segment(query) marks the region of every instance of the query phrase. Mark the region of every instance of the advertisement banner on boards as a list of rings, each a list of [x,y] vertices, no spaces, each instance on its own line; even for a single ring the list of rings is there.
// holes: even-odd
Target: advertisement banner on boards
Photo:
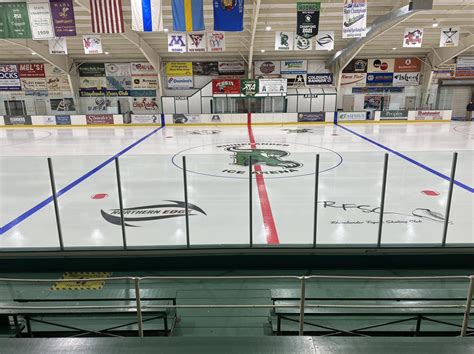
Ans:
[[[188,36],[187,41],[187,51],[190,52],[206,52],[207,50],[207,38],[205,33],[188,33],[187,36]]]
[[[276,75],[280,75],[280,61],[255,61],[254,64],[254,68],[255,76],[258,77],[272,76]]]
[[[367,119],[367,112],[338,112],[338,120],[345,121],[365,120]]]
[[[158,78],[155,76],[148,77],[142,76],[144,77],[132,77],[132,88],[135,89],[157,89],[158,87]]]
[[[17,65],[13,64],[0,64],[0,91],[21,90],[21,85],[20,78]]]
[[[201,116],[198,114],[173,114],[173,123],[176,124],[185,124],[200,123],[201,121]]]
[[[52,111],[68,112],[72,112],[76,110],[74,102],[75,101],[71,98],[64,98],[60,99],[50,99],[50,106]]]
[[[73,0],[50,0],[51,11],[55,35],[58,37],[76,36],[75,18],[74,11]]]
[[[422,61],[419,59],[415,57],[411,57],[409,58],[396,58],[395,61],[394,68],[394,72],[413,72],[418,73],[422,71]]]
[[[220,75],[239,76],[241,76],[245,74],[245,62],[243,61],[219,61],[218,64],[218,71]]]
[[[70,85],[67,76],[56,76],[54,77],[46,77],[46,84],[49,91],[70,91]]]
[[[291,51],[294,47],[294,32],[277,31],[279,32],[275,32],[275,50]]]
[[[56,125],[71,125],[71,119],[70,115],[55,115]]]
[[[170,89],[178,89],[176,90],[183,89],[189,89],[193,88],[194,85],[193,76],[168,76],[167,79],[167,87]]]
[[[359,86],[361,87],[366,86],[367,74],[365,73],[345,73],[341,74],[341,86]]]
[[[306,86],[307,85],[309,86],[314,85],[332,85],[333,83],[333,74],[331,73],[322,73],[318,74],[307,74]]]
[[[259,80],[253,79],[242,79],[240,80],[240,84],[241,90],[240,88],[240,93],[245,96],[255,96],[259,91]]]
[[[5,115],[3,116],[5,125],[32,125],[31,115]]]
[[[167,62],[165,65],[165,69],[167,77],[186,76],[192,76],[193,74],[193,67],[192,62]]]
[[[215,94],[240,94],[240,80],[238,79],[213,79],[212,82],[212,93]]]
[[[131,76],[131,68],[129,63],[105,63],[105,72],[106,76]]]
[[[259,79],[259,93],[264,94],[282,94],[286,95],[287,91],[287,79],[285,78],[276,78],[274,79]]]
[[[157,75],[157,73],[154,68],[152,64],[145,62],[141,62],[137,63],[131,63],[131,72],[132,76],[150,76]]]
[[[394,73],[393,80],[393,85],[396,86],[415,86],[419,85],[420,81],[421,74],[419,72],[413,73],[408,73],[405,72],[401,73]]]
[[[66,55],[68,54],[67,43],[66,37],[56,37],[58,38],[53,38],[48,40],[49,53],[53,55]]]
[[[148,112],[153,113],[157,113],[159,110],[158,102],[156,98],[157,97],[135,97],[137,98],[133,98],[132,103],[132,108],[131,108],[134,113],[146,113]]]
[[[161,124],[161,122],[160,115],[158,114],[138,115],[134,114],[132,115],[131,116],[131,123],[134,124]]]
[[[52,20],[51,13],[50,5],[48,1],[42,2],[29,2],[27,3],[30,26],[33,40],[43,40],[50,39],[55,37]]]
[[[319,2],[297,2],[297,28],[296,35],[306,38],[311,38],[318,34],[319,26],[320,9],[321,5]]]
[[[381,111],[380,114],[380,119],[383,120],[407,120],[408,118],[408,111],[406,110],[389,110],[387,111]]]
[[[306,74],[307,72],[307,60],[285,60],[280,62],[280,73],[283,74]]]
[[[368,86],[373,85],[391,85],[393,82],[394,74],[392,73],[368,73],[366,83]]]
[[[342,72],[345,73],[367,73],[368,65],[368,59],[352,59],[343,70]]]
[[[100,114],[96,115],[86,115],[86,121],[87,125],[105,125],[114,124],[113,115],[111,114]]]
[[[367,24],[367,0],[344,0],[343,15],[343,19],[342,38],[357,38],[366,36]]]
[[[324,122],[325,120],[325,112],[305,112],[301,113],[298,113],[298,122]]]
[[[106,76],[105,67],[104,63],[83,63],[79,66],[78,70],[80,78],[81,77],[104,77]]]
[[[194,75],[207,76],[218,76],[219,74],[218,67],[218,63],[219,62],[216,61],[212,62],[193,62],[192,65]]]
[[[129,76],[113,76],[109,77],[110,76],[106,77],[106,88],[109,90],[128,90],[132,88],[132,78]]]
[[[443,112],[441,111],[424,111],[420,110],[416,112],[415,116],[415,120],[442,120],[443,116]]]
[[[107,88],[106,79],[105,77],[80,77],[79,84],[80,91],[81,90],[100,90],[104,89],[105,90]]]
[[[306,74],[294,74],[290,75],[284,75],[287,81],[287,86],[293,88],[301,88],[306,86]]]

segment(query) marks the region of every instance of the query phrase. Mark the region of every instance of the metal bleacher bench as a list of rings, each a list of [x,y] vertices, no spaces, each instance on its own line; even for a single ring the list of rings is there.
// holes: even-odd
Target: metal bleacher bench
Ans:
[[[99,293],[92,291],[55,291],[45,290],[32,292],[16,291],[13,300],[0,302],[0,316],[12,316],[16,327],[22,330],[17,317],[24,318],[28,336],[33,336],[31,321],[49,324],[44,318],[85,317],[129,317],[136,321],[136,302],[134,290],[111,289],[103,290]],[[176,289],[152,289],[141,289],[142,315],[152,317],[152,319],[162,319],[164,334],[169,335],[173,327],[176,316],[176,308],[159,307],[163,305],[176,305]],[[91,331],[66,325],[54,324],[55,326],[70,330],[78,330],[84,332],[92,332],[101,333],[101,331]],[[170,326],[168,316],[173,320]],[[148,309],[147,305],[155,305]],[[120,328],[125,326],[116,326]]]
[[[345,286],[323,286],[316,289],[305,289],[305,302],[304,317],[311,317],[322,316],[326,317],[357,316],[365,317],[381,315],[389,317],[398,316],[418,316],[418,322],[425,316],[464,315],[467,291],[466,284],[452,287],[409,289],[411,288],[401,288],[385,283],[384,285],[368,288],[360,287],[361,284],[355,285],[353,289],[349,289]],[[274,289],[270,291],[273,305],[293,305],[293,307],[277,307],[272,310],[272,315],[276,317],[277,322],[276,331],[278,335],[282,333],[282,319],[296,321],[300,313],[300,308],[294,305],[300,305],[300,289]],[[343,305],[340,307],[323,307],[329,305]],[[322,305],[322,307],[311,307],[315,305]],[[435,307],[439,305],[444,307]]]

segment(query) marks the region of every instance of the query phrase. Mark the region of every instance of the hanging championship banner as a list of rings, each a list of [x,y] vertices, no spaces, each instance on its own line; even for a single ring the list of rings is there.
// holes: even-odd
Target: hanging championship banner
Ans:
[[[342,30],[343,38],[357,38],[366,36],[367,10],[367,4],[366,0],[344,0],[343,19],[343,28]]]
[[[186,36],[188,36],[187,41],[187,51],[190,52],[207,52],[206,35],[205,33],[191,33]]]
[[[68,55],[66,38],[64,37],[59,37],[57,38],[53,38],[48,41],[49,51],[50,54]]]
[[[27,3],[30,26],[33,40],[41,40],[53,38],[55,37],[53,26],[50,7],[49,2],[31,2]]]
[[[446,28],[442,28],[441,32],[440,41],[440,47],[457,47],[459,44],[460,27],[444,27]]]
[[[214,30],[219,31],[243,31],[244,0],[213,0],[214,24]]]
[[[76,36],[76,32],[74,10],[72,0],[50,0],[51,11],[55,35],[58,37],[71,36]]]
[[[315,39],[316,44],[315,45],[315,49],[318,50],[325,50],[330,51],[334,49],[334,43],[335,35],[334,31],[319,31]]]
[[[294,44],[294,32],[275,32],[275,50],[284,50],[288,51],[289,50],[293,50]]]
[[[32,38],[31,30],[29,24],[27,7],[25,2],[20,3],[0,3],[0,37],[5,39],[9,38],[12,39],[21,38],[28,39]]]
[[[403,47],[412,48],[418,48],[422,46],[423,32],[423,28],[421,27],[419,28],[406,28],[405,30],[403,43]]]
[[[251,79],[241,79],[240,82],[240,93],[245,96],[255,96],[255,94],[259,92],[259,80]]]
[[[211,32],[207,34],[208,47],[208,51],[213,52],[221,52],[225,51],[225,34],[222,32]]]
[[[169,33],[168,36],[168,52],[174,52],[181,53],[186,52],[186,34],[182,33]]]
[[[312,40],[311,38],[307,38],[297,35],[296,34],[295,40],[295,44],[294,49],[298,51],[304,51],[311,50],[312,48]]]
[[[320,3],[318,2],[298,2],[297,5],[297,28],[296,35],[302,37],[307,38],[311,38],[318,34],[319,23]]]
[[[87,54],[102,54],[103,52],[101,38],[99,35],[83,35],[83,39],[84,53]]]

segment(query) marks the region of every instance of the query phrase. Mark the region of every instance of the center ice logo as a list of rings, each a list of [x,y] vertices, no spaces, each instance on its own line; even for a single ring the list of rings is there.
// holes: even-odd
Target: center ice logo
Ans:
[[[284,150],[270,149],[264,149],[258,148],[254,149],[250,148],[232,147],[224,149],[234,153],[233,159],[235,164],[241,166],[249,166],[250,160],[251,159],[253,165],[262,165],[274,167],[280,167],[288,169],[294,169],[299,168],[304,165],[296,161],[285,160],[281,159],[290,155],[290,153]]]

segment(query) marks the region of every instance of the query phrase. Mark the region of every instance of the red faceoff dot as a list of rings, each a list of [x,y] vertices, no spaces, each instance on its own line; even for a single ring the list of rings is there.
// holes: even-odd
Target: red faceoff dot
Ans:
[[[108,194],[103,193],[99,193],[99,194],[92,195],[91,198],[92,199],[103,199],[108,197]]]
[[[423,190],[420,192],[428,196],[439,196],[440,193],[432,190]]]

